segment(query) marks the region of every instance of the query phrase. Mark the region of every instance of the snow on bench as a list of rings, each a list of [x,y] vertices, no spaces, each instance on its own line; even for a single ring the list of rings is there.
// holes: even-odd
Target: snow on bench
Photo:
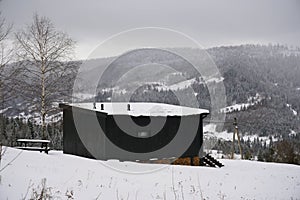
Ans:
[[[50,143],[50,140],[46,140],[32,139],[18,139],[17,142],[21,142],[34,143]]]
[[[49,150],[50,152],[50,147],[49,149],[48,145],[50,142],[49,140],[45,140],[31,139],[18,139],[17,142],[21,144],[19,147],[15,147],[19,149],[26,150],[38,151],[42,152],[43,151],[48,154]],[[39,143],[42,145],[39,147],[35,146],[31,147],[33,146],[28,147],[27,144],[30,144],[28,143],[35,144]],[[24,143],[24,147],[23,145]]]

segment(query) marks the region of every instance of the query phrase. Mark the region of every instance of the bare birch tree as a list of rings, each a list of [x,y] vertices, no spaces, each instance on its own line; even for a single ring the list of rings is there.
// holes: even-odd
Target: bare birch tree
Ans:
[[[49,112],[56,108],[52,105],[64,96],[66,96],[70,91],[70,85],[72,81],[71,77],[73,76],[75,68],[72,62],[69,62],[72,58],[75,43],[66,33],[56,30],[52,22],[47,18],[38,16],[36,13],[33,18],[33,23],[15,34],[17,54],[17,56],[20,60],[22,70],[23,68],[22,77],[23,77],[20,82],[20,90],[25,98],[30,101],[35,109],[40,113],[42,129],[42,138],[47,138],[46,131],[46,118]]]

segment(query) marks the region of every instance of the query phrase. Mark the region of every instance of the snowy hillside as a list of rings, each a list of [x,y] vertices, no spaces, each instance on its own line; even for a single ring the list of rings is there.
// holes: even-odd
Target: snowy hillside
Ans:
[[[58,151],[50,151],[48,155],[43,153],[23,151],[11,148],[7,148],[1,163],[0,172],[1,177],[0,188],[0,199],[29,199],[35,195],[40,193],[42,186],[42,180],[45,180],[44,192],[51,195],[56,199],[151,199],[252,199],[300,199],[300,167],[293,165],[257,162],[253,161],[229,160],[220,160],[226,166],[220,169],[204,167],[178,166],[151,164],[141,164],[129,162],[107,161],[106,162],[87,159],[69,155],[65,155]]]
[[[224,131],[220,132],[217,132],[216,129],[217,125],[212,123],[207,125],[206,124],[203,128],[204,134],[204,139],[208,140],[209,139],[219,139],[225,141],[232,141],[233,139],[233,132]],[[250,140],[252,143],[255,139],[259,139],[263,144],[265,141],[268,146],[270,142],[270,137],[272,138],[272,141],[278,141],[278,138],[274,137],[275,136],[260,136],[256,134],[252,135],[242,135],[240,134],[244,141]],[[294,131],[292,129],[289,135],[296,135],[298,134]]]

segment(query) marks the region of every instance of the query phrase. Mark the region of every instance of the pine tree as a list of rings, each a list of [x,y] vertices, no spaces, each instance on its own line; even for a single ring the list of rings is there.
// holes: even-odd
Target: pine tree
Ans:
[[[31,119],[28,119],[27,121],[27,125],[29,129],[29,134],[31,139],[34,139],[35,137],[35,133],[33,123],[32,124]]]
[[[262,151],[260,149],[258,152],[257,160],[260,161],[264,161]]]

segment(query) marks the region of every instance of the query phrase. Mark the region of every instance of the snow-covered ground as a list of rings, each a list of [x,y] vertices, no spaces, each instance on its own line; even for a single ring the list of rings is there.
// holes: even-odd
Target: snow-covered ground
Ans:
[[[207,139],[213,138],[228,141],[233,141],[233,132],[224,131],[220,132],[217,132],[216,129],[216,124],[210,123],[212,124],[205,125],[203,128],[204,134],[204,138]],[[270,144],[270,137],[272,137],[272,141],[278,141],[278,138],[277,138],[273,136],[258,136],[257,134],[251,135],[244,135],[240,134],[240,137],[242,137],[244,141],[250,140],[252,142],[258,138],[260,142],[266,142],[266,146]],[[296,135],[297,133],[295,131],[291,130],[290,135]]]
[[[217,125],[212,123],[205,125],[203,128],[204,137],[205,139],[214,138],[223,140],[228,141],[232,141],[233,135],[233,133],[231,132],[226,131],[218,132],[216,130]]]
[[[188,88],[190,88],[192,84],[196,82],[196,78],[191,78],[193,79],[183,80],[185,81],[180,81],[177,83],[175,83],[171,85],[166,85],[166,84],[162,82],[158,82],[156,83],[160,85],[159,86],[155,86],[155,88],[158,88],[156,89],[164,91],[167,90],[171,90],[173,91],[180,90]],[[149,83],[152,84],[154,83]]]
[[[250,97],[247,99],[247,103],[240,103],[231,105],[221,109],[220,111],[223,113],[230,113],[236,111],[241,111],[242,109],[246,109],[250,107],[251,106],[253,106],[261,102],[263,98],[259,95],[261,94],[256,93],[256,95],[252,97]]]
[[[293,109],[291,105],[290,104],[286,104],[289,109],[290,107],[290,109],[293,113],[293,115],[297,116],[297,111]]]
[[[13,116],[14,119],[17,118],[21,119],[24,122],[22,123],[27,123],[28,120],[30,120],[36,124],[37,124],[41,125],[42,123],[40,113],[36,112],[32,113],[33,114],[22,112],[15,116]],[[47,122],[45,123],[54,123],[60,121],[62,118],[62,112],[57,112],[57,113],[50,115],[46,115],[45,121]]]
[[[266,163],[253,161],[231,160],[221,160],[225,167],[219,168],[162,165],[156,164],[141,164],[129,162],[109,161],[98,161],[64,154],[58,151],[50,151],[48,155],[43,153],[35,152],[23,151],[11,148],[7,148],[1,163],[0,172],[1,177],[0,190],[0,199],[30,199],[34,193],[40,193],[43,178],[45,181],[45,191],[56,199],[68,199],[68,197],[76,199],[147,199],[175,199],[179,200],[202,199],[274,199],[300,199],[300,166],[284,164]]]
[[[84,93],[77,93],[73,94],[73,101],[79,100],[78,101],[87,99],[91,99],[95,97],[95,95],[94,94]]]
[[[157,89],[162,90],[171,90],[173,91],[180,90],[184,89],[189,88],[195,83],[197,82],[197,78],[194,78],[186,80],[170,85],[166,85],[163,83],[159,83],[163,85],[159,86],[156,86]],[[210,77],[198,77],[200,81],[199,83],[203,84],[214,83],[219,83],[223,81],[224,79],[224,77],[220,77],[212,76]]]
[[[224,81],[224,77],[205,77],[204,79],[206,84],[209,83],[219,83]]]
[[[14,119],[18,118],[18,119],[22,120],[23,123],[27,123],[29,119],[32,123],[39,124],[43,123],[41,121],[41,116],[40,112],[36,111],[35,105],[31,105],[28,103],[25,104],[19,103],[14,107],[10,106],[6,108],[0,110],[0,113],[2,113],[7,117]],[[47,114],[45,119],[46,123],[55,123],[61,120],[62,118],[62,112],[59,111]],[[60,102],[53,102],[52,104],[52,108],[57,109]]]

